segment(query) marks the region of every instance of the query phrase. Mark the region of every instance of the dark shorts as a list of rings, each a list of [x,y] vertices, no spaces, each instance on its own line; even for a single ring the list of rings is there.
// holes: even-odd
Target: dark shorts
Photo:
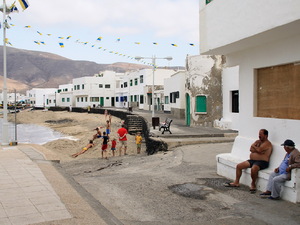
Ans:
[[[260,167],[260,171],[261,170],[268,168],[269,164],[269,162],[261,160],[247,160],[250,164],[250,168],[254,165],[256,165]]]

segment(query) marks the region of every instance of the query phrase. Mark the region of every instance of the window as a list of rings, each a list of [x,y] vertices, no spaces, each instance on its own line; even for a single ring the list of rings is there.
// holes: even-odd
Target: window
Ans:
[[[90,97],[90,102],[99,102],[99,97]]]
[[[110,84],[105,84],[105,88],[110,88]]]
[[[235,113],[239,113],[239,91],[237,90],[235,91],[231,91],[232,107],[232,112]]]
[[[77,102],[79,102],[79,98],[77,98]]]
[[[84,89],[84,84],[82,84],[82,89]]]
[[[77,85],[77,90],[80,90],[80,85]]]
[[[57,93],[61,93],[62,90],[60,89],[58,89]]]
[[[144,104],[144,95],[140,95],[140,104]]]
[[[76,90],[76,85],[74,85],[74,90]]]
[[[143,83],[143,75],[140,75],[140,83]]]
[[[70,98],[67,98],[67,102],[70,102]]]
[[[65,102],[65,98],[62,98],[62,102]]]
[[[295,63],[291,63],[291,64],[276,66],[265,68],[257,69],[257,80],[257,97],[256,101],[257,105],[257,113],[256,111],[258,117],[276,118],[287,119],[293,119],[300,120],[300,91],[299,87],[300,83],[300,65]]]
[[[165,104],[169,104],[169,96],[165,96]]]
[[[88,100],[88,97],[85,97],[85,102],[89,101]]]
[[[176,98],[179,98],[179,91],[175,92],[170,93],[170,103],[176,103]]]
[[[121,88],[123,88],[123,86],[125,85],[121,84]]]
[[[130,86],[134,85],[133,84],[133,81],[131,79],[130,81]]]
[[[136,77],[134,80],[135,85],[138,85],[138,79]]]
[[[81,97],[81,102],[83,102],[83,97]]]
[[[119,102],[119,97],[116,97],[116,102]]]
[[[207,111],[207,100],[206,96],[196,96],[196,112],[201,113],[206,113]]]
[[[139,95],[134,95],[134,102],[137,102],[138,96]]]
[[[99,84],[99,88],[103,88],[103,84]]]
[[[206,4],[208,4],[214,0],[206,0]]]
[[[131,95],[130,98],[130,102],[133,102],[133,95]]]

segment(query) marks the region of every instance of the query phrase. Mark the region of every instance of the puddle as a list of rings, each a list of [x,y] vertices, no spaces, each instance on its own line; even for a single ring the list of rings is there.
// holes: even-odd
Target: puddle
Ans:
[[[213,192],[213,190],[202,185],[194,183],[186,183],[182,184],[178,184],[170,186],[169,187],[170,190],[174,193],[182,196],[196,199],[205,200],[207,195]]]
[[[37,144],[42,145],[55,140],[62,139],[68,139],[75,140],[73,137],[69,136],[65,136],[61,133],[47,127],[37,125],[33,124],[17,124],[17,142],[20,143],[26,143]],[[14,123],[9,123],[9,142],[14,141],[15,139],[15,127]],[[2,124],[3,120],[1,117],[0,122],[0,142],[2,142]]]

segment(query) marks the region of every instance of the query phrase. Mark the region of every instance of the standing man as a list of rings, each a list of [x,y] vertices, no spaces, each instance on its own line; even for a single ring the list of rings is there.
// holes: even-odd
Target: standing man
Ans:
[[[242,174],[242,170],[247,168],[251,168],[251,176],[252,180],[250,189],[250,193],[255,193],[256,191],[256,182],[258,175],[258,171],[266,168],[269,166],[269,162],[272,151],[272,145],[270,141],[268,139],[268,131],[265,129],[261,129],[259,132],[259,140],[257,140],[251,145],[250,150],[250,159],[241,163],[239,163],[236,167],[236,178],[234,182],[232,183],[225,183],[226,188],[227,187],[239,187],[239,184],[240,178]]]
[[[284,150],[286,151],[286,155],[281,163],[278,168],[275,168],[274,172],[271,173],[268,181],[267,190],[259,195],[263,198],[268,196],[268,199],[276,200],[280,199],[280,195],[281,187],[286,180],[290,180],[291,178],[291,170],[295,168],[300,168],[300,155],[299,151],[295,148],[295,144],[292,140],[286,139],[282,145],[283,147],[284,145]]]
[[[128,132],[123,123],[122,126],[117,132],[117,133],[119,137],[120,144],[119,151],[119,156],[121,156],[122,148],[123,145],[124,147],[124,155],[127,155],[126,151],[127,149],[127,136],[126,136]]]

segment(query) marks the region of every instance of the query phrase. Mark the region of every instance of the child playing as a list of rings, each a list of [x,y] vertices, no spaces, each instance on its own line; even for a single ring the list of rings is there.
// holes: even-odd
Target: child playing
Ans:
[[[107,156],[107,150],[109,138],[106,134],[106,132],[103,132],[103,137],[102,135],[103,141],[102,146],[102,150],[101,155],[102,153],[102,158],[108,159]]]
[[[93,135],[93,140],[95,140],[97,138],[101,138],[102,137],[100,128],[102,127],[97,127],[95,130],[97,131],[96,134]]]
[[[142,139],[141,132],[137,132],[136,136],[135,137],[137,148],[137,154],[140,154],[141,148]]]
[[[116,147],[117,141],[116,143],[116,138],[113,138],[111,148],[113,156],[114,158],[115,154]]]
[[[82,151],[79,152],[72,155],[72,157],[76,158],[77,156],[82,154],[86,152],[88,149],[93,147],[94,145],[93,140],[90,140],[86,147],[83,148]]]
[[[109,137],[111,126],[110,122],[108,119],[106,122],[106,133],[108,137]]]

